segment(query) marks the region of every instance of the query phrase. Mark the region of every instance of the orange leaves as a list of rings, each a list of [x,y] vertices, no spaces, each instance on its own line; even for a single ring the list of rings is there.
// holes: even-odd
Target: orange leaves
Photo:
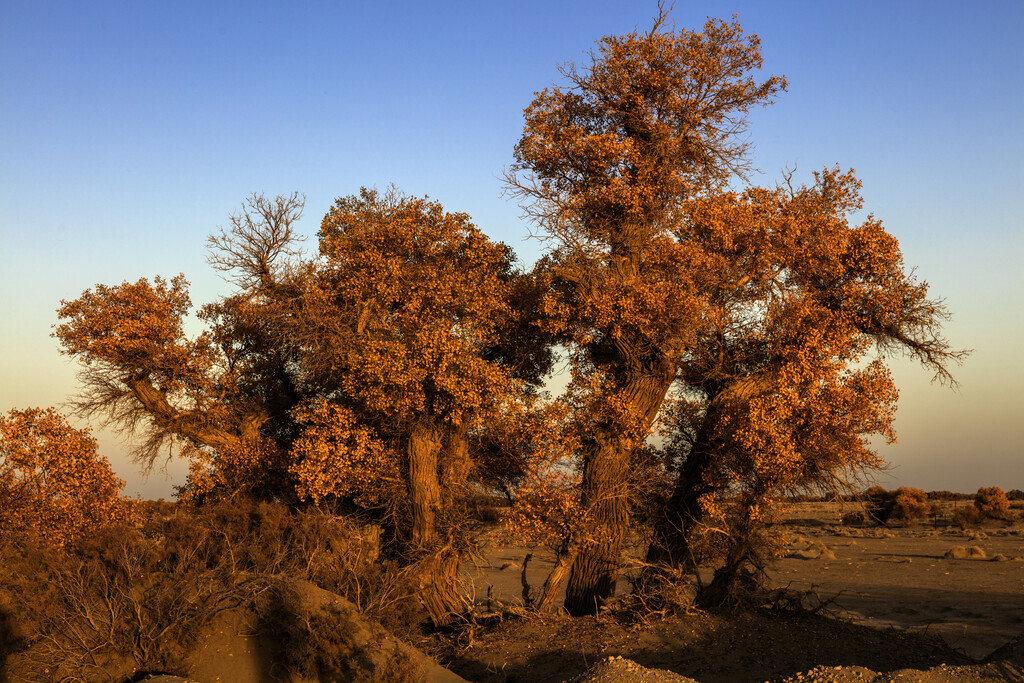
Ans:
[[[108,462],[96,452],[97,443],[87,430],[74,429],[54,408],[36,409],[12,410],[0,418],[0,533],[5,534],[31,528],[58,545],[71,542],[101,525],[128,518],[128,508],[119,495],[125,483],[114,475]]]
[[[241,494],[258,499],[280,491],[280,482],[274,481],[287,466],[282,460],[284,454],[272,440],[254,435],[249,439],[238,437],[226,438],[215,448],[186,441],[182,443],[180,456],[189,461],[189,472],[187,482],[178,495],[179,502],[190,503],[227,498]],[[230,428],[223,430],[230,435]]]
[[[62,301],[58,316],[69,321],[56,328],[56,334],[68,354],[83,356],[86,361],[97,359],[120,365],[135,363],[148,364],[154,358],[175,353],[183,337],[182,319],[191,305],[184,276],[180,275],[168,282],[159,277],[155,277],[152,285],[145,279],[112,287],[97,285],[94,290],[87,290],[75,301]]]
[[[86,366],[85,376],[103,376],[105,384],[145,379],[156,383],[162,392],[172,392],[195,384],[212,366],[214,359],[206,336],[190,342],[185,336],[181,324],[191,305],[187,282],[181,274],[168,281],[156,276],[152,284],[146,279],[114,286],[98,285],[73,301],[62,301],[57,316],[65,322],[57,326],[54,334],[61,342],[63,353],[79,359]]]
[[[290,472],[297,478],[299,498],[311,498],[316,504],[328,497],[353,499],[356,504],[366,508],[379,507],[401,497],[404,489],[401,466],[401,454],[366,425],[359,423],[355,414],[344,407],[319,401],[299,408],[296,412],[296,418],[302,426],[301,434],[292,444]]]
[[[529,401],[505,407],[488,426],[494,426],[503,447],[514,445],[519,456],[515,502],[507,523],[509,534],[518,541],[545,545],[557,549],[559,545],[583,531],[585,512],[578,494],[580,474],[574,463],[580,444],[582,421],[571,419],[572,408],[566,401]]]
[[[762,65],[757,36],[745,39],[738,24],[709,20],[701,33],[662,30],[663,16],[649,33],[604,37],[583,71],[571,65],[562,71],[568,82],[567,88],[551,88],[538,93],[525,114],[524,134],[516,148],[516,163],[508,179],[515,193],[535,203],[533,211],[542,228],[565,243],[595,240],[607,245],[643,244],[657,229],[657,223],[683,198],[708,188],[718,188],[745,168],[744,115],[753,107],[767,103],[787,85],[784,78],[772,77],[759,84],[750,75]]]
[[[509,390],[512,382],[502,368],[481,358],[482,350],[496,343],[499,324],[510,318],[511,254],[506,246],[490,242],[463,214],[445,212],[439,203],[403,196],[394,191],[382,195],[365,188],[358,197],[340,198],[321,224],[320,245],[328,266],[308,300],[322,312],[321,321],[348,315],[348,331],[353,335],[334,361],[340,386],[373,411],[405,421],[422,412],[457,421],[487,404],[493,396]]]

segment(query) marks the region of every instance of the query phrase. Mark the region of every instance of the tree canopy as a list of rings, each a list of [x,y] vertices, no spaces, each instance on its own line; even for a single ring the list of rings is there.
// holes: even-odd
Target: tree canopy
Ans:
[[[536,606],[548,610],[566,578],[566,608],[574,615],[592,613],[615,594],[626,536],[638,531],[649,544],[644,586],[704,562],[718,570],[701,599],[706,606],[729,602],[771,555],[766,529],[779,494],[801,489],[841,489],[881,464],[870,438],[892,439],[897,393],[885,363],[887,353],[907,353],[946,382],[961,356],[940,333],[948,311],[903,264],[898,242],[874,216],[851,223],[862,202],[854,173],[826,167],[802,186],[788,173],[776,187],[746,186],[751,147],[745,136],[749,111],[772,103],[788,86],[784,76],[759,77],[762,61],[757,35],[745,35],[737,21],[709,20],[700,32],[671,28],[663,10],[649,31],[602,38],[585,63],[562,68],[563,83],[534,94],[506,181],[548,250],[530,273],[522,272],[508,246],[490,240],[469,218],[427,199],[367,189],[338,199],[320,224],[317,254],[305,255],[293,226],[305,208],[302,195],[253,196],[208,243],[210,264],[235,285],[233,293],[198,309],[205,330],[189,339],[183,324],[191,305],[184,276],[96,287],[61,305],[56,333],[65,353],[82,362],[79,409],[140,433],[138,456],[150,464],[162,445],[176,441],[193,466],[181,498],[194,503],[241,494],[354,514],[387,525],[403,562],[419,564],[424,580],[420,595],[436,624],[445,624],[464,606],[456,591],[460,557],[467,547],[461,510],[478,487],[498,489],[515,502],[514,529],[556,549],[556,563]],[[564,350],[573,376],[564,395],[549,400],[540,391],[558,350]]]
[[[770,495],[786,487],[835,484],[837,472],[856,472],[878,464],[865,439],[875,433],[890,438],[895,392],[882,360],[868,361],[868,352],[905,349],[944,378],[958,355],[938,333],[946,312],[904,269],[896,240],[873,218],[854,228],[846,223],[850,213],[861,206],[854,174],[826,168],[810,186],[729,190],[747,171],[746,116],[753,107],[767,105],[787,87],[785,77],[755,78],[762,65],[758,37],[744,35],[737,21],[708,20],[701,33],[668,29],[663,11],[648,32],[602,38],[586,65],[561,68],[566,85],[540,91],[525,112],[525,126],[507,182],[551,248],[535,272],[550,285],[542,306],[548,331],[567,345],[575,360],[576,384],[590,387],[587,436],[581,444],[580,503],[586,521],[564,539],[563,556],[573,559],[565,606],[575,615],[592,612],[615,593],[620,551],[640,489],[652,484],[636,480],[636,462],[671,391],[676,394],[662,466],[672,493],[656,506],[651,560],[679,562],[691,556],[694,531],[740,492],[749,497],[739,507],[752,523]],[[737,549],[732,575],[752,556]]]
[[[128,519],[128,509],[120,494],[125,482],[115,476],[108,461],[98,454],[96,441],[88,431],[72,427],[62,415],[52,408],[15,409],[0,417],[0,514],[0,537],[15,533],[35,532],[57,546],[72,543],[99,526]]]

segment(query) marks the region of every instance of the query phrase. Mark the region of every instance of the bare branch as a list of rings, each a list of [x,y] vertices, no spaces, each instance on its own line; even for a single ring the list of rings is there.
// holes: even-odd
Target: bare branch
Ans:
[[[256,193],[247,198],[240,212],[230,216],[229,228],[221,228],[219,233],[210,235],[207,240],[208,254],[207,261],[212,267],[227,274],[226,278],[245,290],[274,288],[276,271],[287,266],[287,259],[299,255],[298,243],[305,239],[294,233],[294,224],[301,217],[306,197],[295,191],[290,195],[279,195],[272,199]]]

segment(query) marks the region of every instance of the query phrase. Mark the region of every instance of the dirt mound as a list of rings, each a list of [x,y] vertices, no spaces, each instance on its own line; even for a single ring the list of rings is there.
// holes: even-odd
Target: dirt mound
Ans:
[[[944,559],[982,559],[986,558],[986,553],[978,546],[973,546],[967,547],[960,545],[956,545],[945,552]]]
[[[820,667],[785,678],[779,683],[992,683],[1024,680],[1024,672],[1000,662],[999,664],[956,666],[939,665],[926,670],[904,669],[886,673],[880,673],[861,667]]]
[[[935,638],[899,631],[882,631],[818,615],[782,610],[761,610],[750,613],[715,615],[697,612],[635,621],[624,615],[572,618],[561,616],[506,621],[475,631],[473,644],[467,648],[465,640],[428,648],[450,669],[476,683],[507,683],[511,681],[571,681],[610,656],[621,656],[651,670],[667,670],[703,683],[758,683],[781,680],[818,668],[851,667],[859,666],[877,673],[909,668],[923,671],[938,666],[975,665],[975,661]],[[632,681],[644,681],[642,669]]]
[[[824,544],[818,541],[807,542],[807,547],[793,550],[786,555],[786,558],[811,560],[815,559],[826,560],[835,560],[836,557],[833,551]],[[797,545],[805,543],[804,539],[801,538],[793,544]]]
[[[385,681],[392,683],[466,683],[464,679],[442,667],[415,647],[393,636],[377,623],[363,617],[349,601],[305,581],[282,580],[267,588],[261,600],[219,612],[199,633],[198,644],[189,654],[186,663],[173,671],[188,677],[155,674],[145,677],[126,659],[104,659],[64,680],[78,680],[87,683],[118,683],[130,680],[151,683],[230,683],[253,683],[272,680],[286,680],[292,683],[315,683],[331,681]],[[31,649],[8,660],[6,671],[0,670],[0,681],[42,681],[33,665]]]
[[[985,662],[998,662],[1003,661],[1020,667],[1024,667],[1024,635],[1023,635],[1012,640],[994,651],[983,660]]]
[[[203,644],[192,656],[189,679],[196,681],[262,681],[271,673],[287,672],[287,679],[297,683],[343,680],[401,681],[405,683],[465,683],[464,679],[442,667],[411,645],[394,637],[377,623],[363,618],[349,601],[305,581],[291,581],[281,587],[275,600],[258,610],[236,610],[220,615],[201,640]]]
[[[664,669],[651,669],[643,666],[631,660],[618,656],[612,656],[594,665],[582,674],[573,679],[571,683],[699,683],[693,679]]]

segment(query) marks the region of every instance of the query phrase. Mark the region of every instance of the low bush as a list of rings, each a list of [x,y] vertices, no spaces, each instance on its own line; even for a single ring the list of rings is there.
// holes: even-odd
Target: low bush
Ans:
[[[978,524],[982,518],[977,509],[973,507],[963,507],[957,509],[953,515],[953,521],[962,528],[972,525]]]
[[[867,516],[874,521],[881,524],[887,524],[893,514],[895,503],[895,495],[880,486],[873,486],[863,492],[862,497],[865,504],[865,511]]]
[[[411,598],[415,591],[404,570],[387,556],[389,550],[378,525],[361,523],[354,518],[327,514],[314,508],[296,511],[278,503],[256,503],[246,500],[215,503],[192,511],[184,510],[164,524],[181,532],[201,535],[212,556],[228,558],[234,571],[265,575],[283,574],[295,579],[307,580],[321,588],[345,597],[363,613],[400,631],[410,629],[420,618],[417,600]]]
[[[868,488],[863,495],[867,515],[872,519],[881,524],[886,524],[894,520],[910,523],[928,517],[930,507],[927,500],[927,494],[921,489],[901,487],[893,491],[888,491],[879,486]]]
[[[927,518],[930,508],[926,493],[920,489],[905,487],[900,487],[895,492],[893,518],[909,523]]]
[[[847,512],[842,515],[841,522],[842,525],[862,525],[867,521],[867,517],[864,511],[858,509],[857,511]]]
[[[108,526],[96,530],[72,547],[55,548],[26,537],[19,548],[8,547],[14,571],[3,577],[0,592],[27,606],[18,624],[21,653],[13,654],[19,679],[39,681],[98,681],[143,670],[186,673],[185,659],[195,644],[201,629],[221,610],[241,604],[252,596],[252,582],[230,572],[224,563],[211,567],[203,547],[176,537],[156,543],[129,526]]]
[[[223,609],[255,604],[255,596],[283,578],[305,580],[343,597],[396,632],[407,633],[424,618],[407,570],[380,558],[380,528],[312,511],[290,511],[286,506],[236,501],[200,508],[152,506],[140,527],[113,524],[82,535],[73,543],[54,544],[30,527],[23,534],[0,536],[0,672],[6,659],[15,662],[19,681],[101,680],[113,670],[128,677],[138,670],[186,674],[185,661],[202,629]]]
[[[993,487],[985,487],[979,488],[974,498],[974,506],[981,518],[1008,519],[1009,516],[1010,504],[1007,496],[999,486]]]

